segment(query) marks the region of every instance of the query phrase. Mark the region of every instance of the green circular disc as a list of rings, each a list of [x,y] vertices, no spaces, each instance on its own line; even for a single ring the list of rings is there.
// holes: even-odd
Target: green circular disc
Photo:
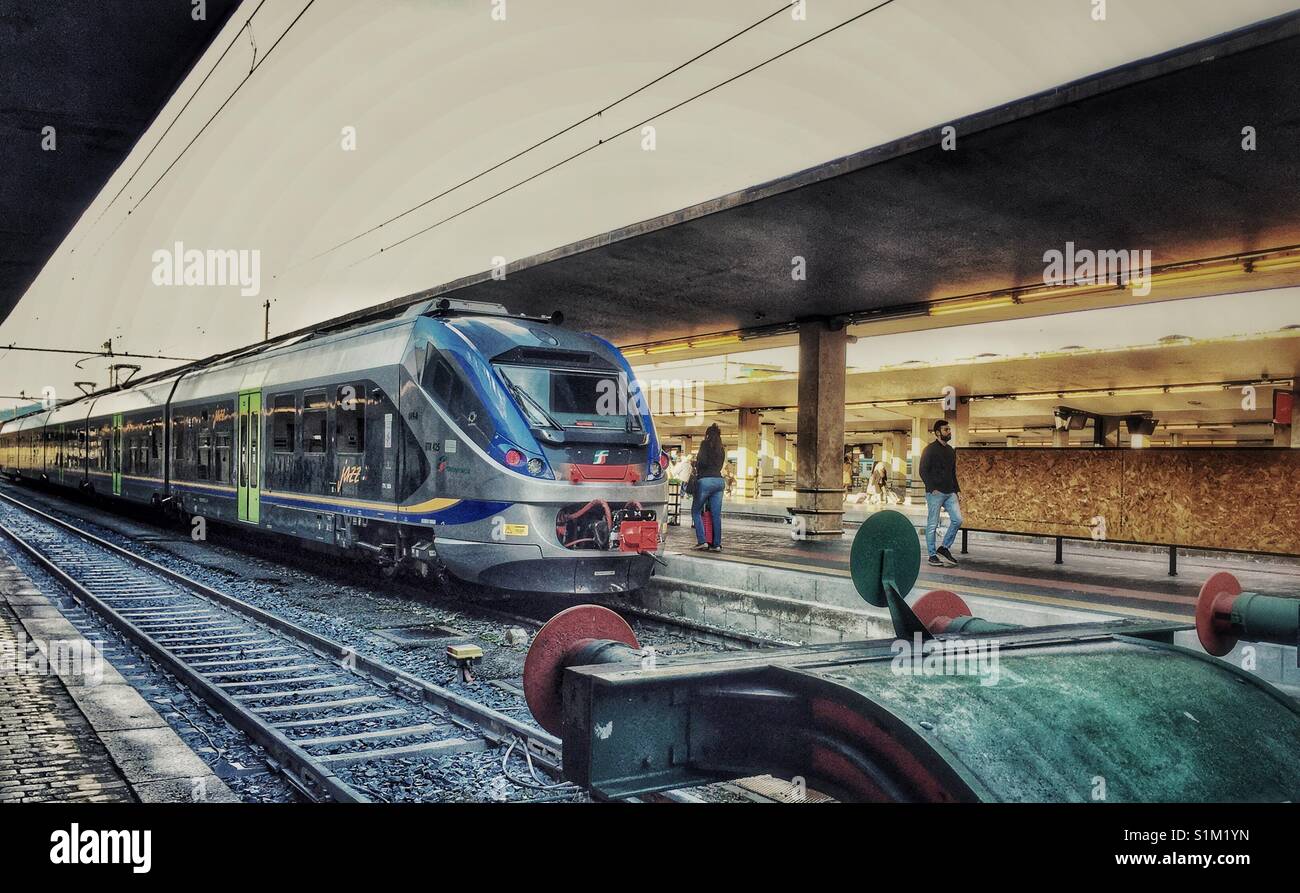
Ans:
[[[882,557],[887,549],[891,551],[890,561],[895,584],[901,596],[906,597],[918,578],[920,569],[920,546],[916,530],[908,517],[898,511],[884,510],[868,517],[858,530],[852,545],[850,559],[851,576],[858,592],[868,603],[880,607],[886,606],[885,590],[882,581]]]

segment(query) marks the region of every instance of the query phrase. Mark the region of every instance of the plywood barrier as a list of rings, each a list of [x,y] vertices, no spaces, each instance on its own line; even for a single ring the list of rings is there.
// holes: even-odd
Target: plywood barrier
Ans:
[[[1300,450],[1184,448],[1121,449],[1021,448],[959,448],[958,471],[965,527],[1028,534],[1090,537],[1104,525],[1106,540],[1300,555]]]

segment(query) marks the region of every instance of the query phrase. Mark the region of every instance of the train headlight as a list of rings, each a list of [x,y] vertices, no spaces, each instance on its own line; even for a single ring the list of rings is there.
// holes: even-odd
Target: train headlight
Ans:
[[[513,468],[517,468],[523,465],[525,461],[524,454],[517,449],[511,448],[506,451],[505,456],[505,461],[507,465]]]
[[[527,465],[529,473],[535,476],[539,476],[543,474],[545,470],[545,464],[542,459],[534,457],[528,460]]]

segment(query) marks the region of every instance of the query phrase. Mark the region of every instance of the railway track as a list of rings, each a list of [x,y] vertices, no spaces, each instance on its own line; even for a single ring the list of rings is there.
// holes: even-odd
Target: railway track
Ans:
[[[482,749],[516,742],[516,752],[557,776],[561,768],[561,742],[544,730],[365,655],[106,540],[0,490],[0,529],[39,565],[66,586],[85,608],[103,619],[263,749],[293,787],[311,800],[367,803],[372,797],[338,776],[333,768],[383,765],[383,761]],[[652,802],[709,803],[717,796],[707,791],[674,790],[632,799]],[[504,618],[541,624],[546,618],[495,611],[475,602],[475,608]],[[773,799],[742,790],[733,783],[718,783],[718,789],[768,803]],[[365,729],[347,732],[356,723],[365,723]],[[421,708],[433,716],[420,720]]]
[[[482,751],[517,741],[534,763],[558,772],[561,743],[543,731],[421,679],[402,672],[107,541],[6,494],[0,493],[0,529],[31,559],[62,583],[83,606],[95,613],[262,748],[299,793],[316,801],[369,802],[368,794],[344,780],[336,770],[359,765],[383,767],[386,762]]]

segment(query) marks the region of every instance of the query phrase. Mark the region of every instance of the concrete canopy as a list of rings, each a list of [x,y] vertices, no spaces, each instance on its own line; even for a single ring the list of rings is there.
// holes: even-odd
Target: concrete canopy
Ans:
[[[1044,252],[1073,242],[1082,249],[1150,249],[1155,266],[1300,244],[1300,120],[1290,110],[1300,106],[1300,19],[1298,13],[957,121],[957,151],[943,151],[938,128],[672,214],[511,264],[504,281],[482,274],[420,293],[501,302],[518,311],[541,314],[560,308],[576,326],[599,329],[621,345],[789,322],[802,317],[850,314],[1042,281]],[[791,278],[791,258],[807,259],[806,281]],[[1252,152],[1242,148],[1244,127],[1252,127],[1260,142]]]
[[[237,5],[237,0],[209,0],[200,19],[190,2],[106,4],[99,0],[6,0],[0,15],[0,55],[6,76],[0,79],[0,207],[5,237],[0,242],[0,319],[6,317],[92,198],[130,151],[135,142]],[[53,127],[54,142],[44,146],[45,127]]]
[[[891,431],[910,432],[913,417],[931,421],[942,414],[936,397],[944,387],[953,387],[958,394],[978,396],[971,409],[971,427],[989,435],[974,440],[997,441],[997,432],[1029,428],[1050,434],[1053,407],[1060,405],[1102,414],[1151,413],[1165,425],[1195,426],[1245,440],[1271,438],[1271,387],[1256,386],[1255,409],[1244,408],[1242,387],[1223,383],[1281,381],[1288,391],[1300,370],[1300,330],[1288,330],[1234,338],[996,358],[956,364],[927,364],[847,375],[845,385],[847,442],[873,439],[865,434]],[[707,385],[702,415],[677,417],[662,412],[656,419],[666,437],[701,433],[707,424],[717,421],[730,433],[736,427],[734,406],[761,410],[764,422],[774,422],[778,433],[794,434],[797,415],[797,378],[786,377],[750,383]],[[1076,433],[1076,438],[1090,438],[1090,433]],[[928,401],[902,406],[907,400]]]
[[[1043,249],[1065,243],[1151,250],[1157,263],[1243,245],[1272,247],[1280,237],[1276,211],[1292,191],[1294,75],[1277,58],[1295,42],[1294,4],[1279,0],[1190,5],[1178,0],[1115,3],[1102,23],[1076,0],[1001,0],[997,3],[892,2],[865,18],[854,0],[819,0],[803,22],[761,0],[669,0],[652,6],[588,0],[512,5],[506,22],[479,4],[262,2],[247,0],[65,240],[0,329],[5,344],[89,347],[113,337],[115,350],[202,357],[258,341],[266,302],[275,335],[431,291],[502,300],[514,311],[565,310],[573,322],[627,344],[856,308],[887,307],[1041,278]],[[157,255],[178,253],[234,250],[261,256],[262,290],[227,282],[159,283]],[[9,394],[101,376],[62,355],[6,354]],[[519,259],[506,282],[482,281],[493,258]],[[661,137],[656,152],[644,151],[635,123],[653,120]],[[1240,152],[1240,116],[1260,133],[1257,152]],[[934,148],[945,124],[959,128],[956,153]],[[810,264],[806,283],[788,278],[796,249]],[[921,329],[953,318],[919,316],[890,322]],[[340,128],[360,134],[357,152],[340,143]],[[1286,284],[1252,272],[1257,287]]]

